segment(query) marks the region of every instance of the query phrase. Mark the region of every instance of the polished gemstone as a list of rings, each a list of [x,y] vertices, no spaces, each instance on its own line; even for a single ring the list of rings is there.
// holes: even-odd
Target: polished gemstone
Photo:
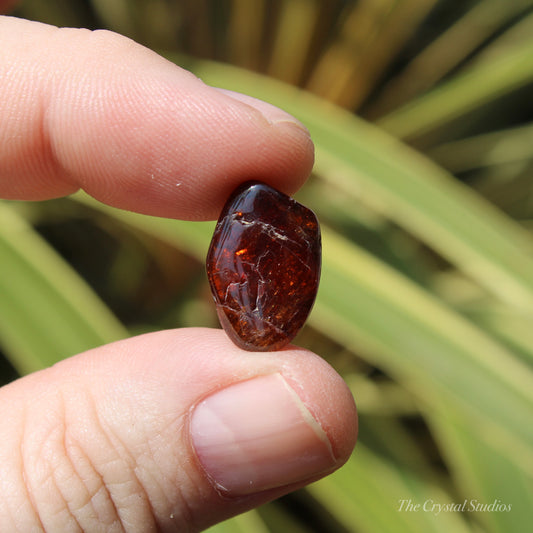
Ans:
[[[230,338],[241,348],[252,351],[271,351],[280,349],[291,341],[304,324],[313,305],[319,284],[321,257],[320,227],[314,213],[288,196],[264,184],[257,182],[248,182],[237,188],[226,203],[217,224],[207,257],[207,271],[220,322]]]

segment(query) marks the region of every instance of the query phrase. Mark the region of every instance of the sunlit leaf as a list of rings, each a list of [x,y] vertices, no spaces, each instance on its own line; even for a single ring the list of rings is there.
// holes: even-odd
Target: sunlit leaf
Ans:
[[[443,455],[446,459],[461,495],[467,502],[467,512],[471,513],[488,531],[506,533],[512,531],[526,531],[530,527],[531,513],[533,506],[533,493],[530,488],[533,478],[528,468],[522,467],[527,458],[522,458],[518,463],[501,454],[492,444],[494,439],[484,438],[472,429],[468,420],[458,411],[446,407],[444,416],[439,416],[429,413],[427,417],[436,437]]]
[[[26,373],[47,367],[65,357],[126,336],[126,330],[76,272],[4,201],[0,206],[0,343],[19,372]]]
[[[265,525],[257,511],[250,511],[240,515],[211,527],[206,530],[207,533],[269,533],[270,529]]]
[[[382,533],[410,533],[414,531],[433,532],[467,532],[469,529],[459,513],[450,512],[437,515],[431,504],[454,504],[453,499],[441,489],[426,482],[415,475],[393,463],[386,461],[375,455],[363,445],[358,445],[354,454],[343,468],[332,475],[310,486],[308,490],[329,512],[333,513],[347,531]]]
[[[483,106],[533,81],[533,42],[522,42],[505,54],[476,66],[444,83],[379,119],[376,124],[399,138],[408,139],[417,138],[470,112],[479,109]]]

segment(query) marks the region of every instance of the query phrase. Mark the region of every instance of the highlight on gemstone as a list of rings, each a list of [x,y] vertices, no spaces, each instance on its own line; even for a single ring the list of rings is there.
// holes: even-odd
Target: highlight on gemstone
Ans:
[[[251,351],[272,351],[281,349],[292,340],[304,324],[314,303],[319,284],[321,261],[321,243],[319,222],[313,212],[290,197],[261,182],[247,182],[238,187],[230,197],[222,211],[213,235],[206,262],[207,272],[220,323],[228,335],[238,347]]]

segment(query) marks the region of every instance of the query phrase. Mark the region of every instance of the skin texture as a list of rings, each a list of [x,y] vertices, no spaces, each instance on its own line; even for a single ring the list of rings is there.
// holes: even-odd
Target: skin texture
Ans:
[[[343,465],[354,447],[358,425],[353,397],[340,377],[318,356],[293,346],[276,353],[248,353],[234,346],[221,330],[191,329],[165,331],[128,339],[70,358],[53,367],[13,382],[0,390],[0,531],[197,531],[307,484]],[[301,187],[313,164],[313,145],[305,128],[279,109],[243,96],[212,89],[190,74],[126,38],[108,32],[58,28],[0,16],[0,197],[23,200],[42,200],[67,195],[81,188],[104,203],[142,213],[195,220],[216,218],[229,193],[242,181],[257,178],[289,194]],[[286,397],[296,399],[294,413],[302,412],[301,426],[307,428],[301,445],[328,452],[317,471],[271,480],[259,491],[232,480],[237,492],[224,492],[208,470],[220,458],[197,446],[208,441],[194,428],[203,428],[196,406],[233,385],[273,374],[284,379],[265,379],[261,383],[284,382]],[[268,463],[252,465],[266,471]],[[268,460],[256,453],[255,462]]]
[[[0,90],[1,141],[0,174],[4,197],[37,200],[67,195],[81,188],[101,201],[117,207],[154,215],[195,220],[216,218],[226,197],[240,183],[252,175],[288,193],[294,192],[306,179],[312,164],[312,145],[306,132],[281,111],[266,117],[256,108],[205,85],[197,78],[130,40],[109,32],[67,29],[5,18],[1,27],[0,76],[3,81]]]

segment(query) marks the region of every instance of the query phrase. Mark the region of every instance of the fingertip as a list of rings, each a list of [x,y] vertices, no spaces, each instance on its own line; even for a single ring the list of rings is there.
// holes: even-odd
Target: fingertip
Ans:
[[[218,218],[226,201],[238,186],[247,181],[256,181],[265,183],[290,196],[300,189],[309,177],[314,163],[314,144],[305,129],[291,122],[282,122],[265,126],[265,130],[258,136],[250,154],[244,158],[250,139],[241,142],[237,138],[228,155],[232,168],[231,172],[225,172],[217,177],[195,181],[191,190],[191,196],[186,206],[187,211],[182,213],[181,217],[192,220],[212,220]],[[240,162],[234,165],[231,161],[235,156]],[[185,187],[191,187],[186,182]]]
[[[226,96],[259,112],[267,124],[275,128],[278,136],[284,139],[287,150],[291,155],[283,163],[288,167],[277,175],[266,176],[264,181],[270,185],[287,194],[292,194],[298,190],[308,177],[311,172],[314,162],[314,145],[308,128],[294,116],[282,109],[263,100],[241,93],[226,89],[216,88],[214,89]]]
[[[207,330],[204,338],[218,338],[220,353],[227,352],[220,364],[230,372],[231,377],[226,386],[219,385],[196,403],[191,412],[190,425],[191,441],[199,462],[213,486],[225,496],[253,495],[268,491],[287,492],[330,473],[342,466],[349,458],[356,443],[358,427],[357,411],[353,397],[345,382],[329,364],[314,353],[293,346],[278,352],[247,353],[233,345],[222,332]],[[218,369],[218,379],[224,381],[224,372]],[[218,366],[216,362],[212,365],[216,371]]]
[[[291,124],[301,130],[300,132],[307,138],[310,136],[309,131],[304,125],[292,115],[282,109],[267,102],[245,94],[230,90],[221,88],[213,88],[228,97],[259,111],[263,117],[268,123],[273,125],[281,123],[286,123]]]
[[[56,28],[3,16],[2,24],[4,57],[9,59],[8,63],[0,61],[0,74],[9,72],[10,83],[0,88],[3,138],[11,139],[0,151],[0,195],[13,199],[44,199],[69,194],[80,187],[99,200],[112,206],[151,215],[194,220],[216,219],[228,195],[238,184],[252,179],[265,182],[289,194],[297,190],[309,175],[313,161],[313,145],[306,129],[282,110],[245,96],[231,95],[206,85],[193,75],[131,40],[111,32]],[[26,67],[13,70],[13,60]]]
[[[194,409],[190,425],[192,441],[197,455],[208,476],[216,487],[223,492],[232,496],[241,496],[287,485],[310,477],[319,472],[331,470],[336,461],[328,437],[320,425],[280,373],[273,373],[236,383],[206,398]]]
[[[336,460],[335,468],[340,467],[350,456],[356,444],[358,433],[358,414],[354,398],[351,391],[345,381],[330,364],[317,354],[301,348],[295,348],[296,358],[293,354],[292,365],[285,365],[284,374],[287,380],[298,394],[329,437]]]

